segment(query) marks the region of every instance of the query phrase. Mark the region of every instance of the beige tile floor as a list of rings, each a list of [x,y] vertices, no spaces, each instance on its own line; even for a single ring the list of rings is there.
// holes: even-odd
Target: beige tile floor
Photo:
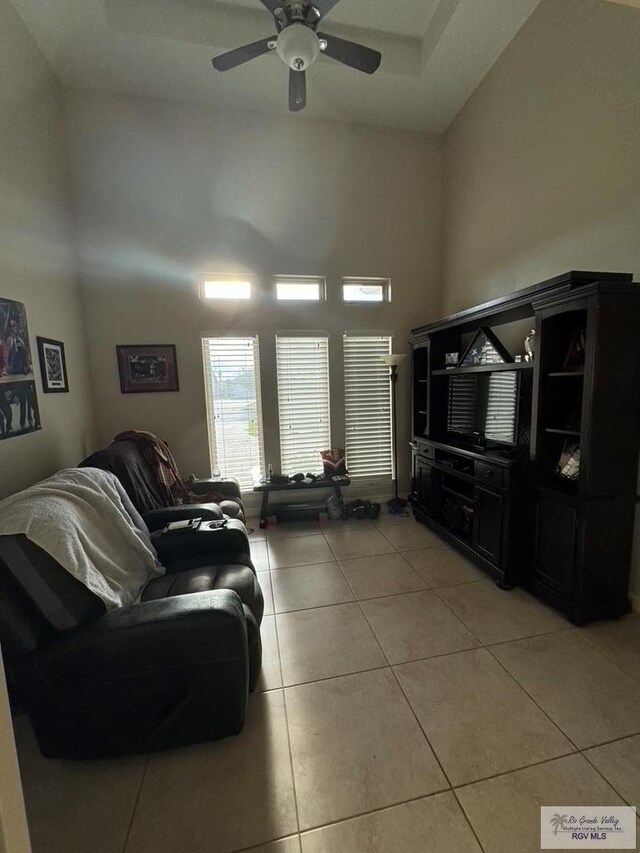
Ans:
[[[284,525],[252,535],[253,550],[267,605],[263,626],[263,674],[250,702],[244,731],[238,737],[148,756],[104,762],[61,762],[42,759],[25,718],[18,718],[16,732],[34,853],[481,853],[537,853],[539,849],[539,805],[640,803],[640,616],[577,629],[522,590],[500,592],[485,575],[413,520],[383,516],[376,522]]]

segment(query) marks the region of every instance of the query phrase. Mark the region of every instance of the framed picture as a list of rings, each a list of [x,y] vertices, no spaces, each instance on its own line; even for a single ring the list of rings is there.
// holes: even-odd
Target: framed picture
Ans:
[[[179,387],[175,345],[119,345],[116,347],[121,389],[122,393],[138,393],[178,391]]]
[[[64,346],[62,342],[36,336],[41,372],[43,389],[44,393],[69,392]]]
[[[577,480],[579,476],[580,466],[580,446],[576,441],[565,441],[557,464],[556,473],[561,477],[568,480]]]
[[[27,322],[26,310],[24,304],[16,301],[0,298],[0,440],[35,431],[41,429]]]

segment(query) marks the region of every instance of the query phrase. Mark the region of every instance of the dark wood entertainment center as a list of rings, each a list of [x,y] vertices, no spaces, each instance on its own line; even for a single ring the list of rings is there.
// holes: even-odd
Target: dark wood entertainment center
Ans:
[[[627,273],[571,272],[412,330],[412,503],[415,517],[495,577],[498,586],[507,589],[519,584],[563,611],[576,625],[629,612],[628,586],[635,513],[640,439],[640,288]],[[524,338],[535,329],[533,361],[524,360]],[[475,429],[481,419],[484,429]]]

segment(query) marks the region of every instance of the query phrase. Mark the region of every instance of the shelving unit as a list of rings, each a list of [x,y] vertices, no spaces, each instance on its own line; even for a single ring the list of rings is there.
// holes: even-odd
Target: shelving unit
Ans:
[[[640,289],[629,274],[573,272],[414,330],[411,341],[413,354],[413,482],[411,498],[416,517],[493,575],[500,586],[522,585],[562,610],[577,624],[599,618],[619,616],[629,610],[628,586],[636,497],[640,425]],[[449,433],[448,407],[454,376],[507,372],[516,374],[520,428],[515,446],[464,446],[456,434]],[[514,356],[529,328],[535,328],[535,361],[446,368],[446,353],[463,353],[479,330],[488,329]]]

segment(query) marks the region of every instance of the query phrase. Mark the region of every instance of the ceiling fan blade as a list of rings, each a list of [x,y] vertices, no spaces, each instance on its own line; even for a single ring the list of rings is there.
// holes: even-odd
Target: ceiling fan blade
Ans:
[[[317,33],[318,37],[326,42],[326,49],[322,52],[328,57],[368,74],[372,74],[379,68],[381,60],[380,52],[359,44],[330,35],[322,33]]]
[[[306,80],[305,71],[296,71],[290,68],[289,79],[289,110],[296,112],[305,108],[306,104]]]
[[[319,18],[323,18],[336,5],[339,0],[311,0],[310,5],[316,8],[319,14]]]
[[[273,14],[277,8],[283,7],[284,0],[261,0],[264,6]]]
[[[273,44],[275,40],[272,36],[259,41],[242,46],[213,58],[212,61],[213,66],[219,71],[226,71],[236,67],[271,51],[270,44]]]

